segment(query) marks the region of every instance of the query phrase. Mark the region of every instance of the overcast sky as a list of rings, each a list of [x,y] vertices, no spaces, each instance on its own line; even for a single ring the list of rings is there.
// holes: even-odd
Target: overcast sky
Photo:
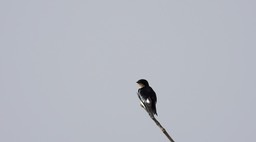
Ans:
[[[256,13],[254,0],[216,0],[212,1],[196,0],[72,0],[1,0],[0,6],[0,142],[98,142],[102,141],[113,142],[167,142],[168,140],[143,109],[138,104],[136,80],[143,78],[147,79],[156,92],[158,97],[157,109],[159,114],[157,118],[170,134],[176,142],[255,142],[256,122],[256,62]]]

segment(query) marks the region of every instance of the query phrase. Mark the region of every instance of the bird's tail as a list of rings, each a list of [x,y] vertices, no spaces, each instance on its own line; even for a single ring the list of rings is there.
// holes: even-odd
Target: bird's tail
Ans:
[[[156,108],[156,106],[153,102],[152,107],[153,113],[158,116]]]
[[[154,115],[157,115],[158,117],[157,113],[155,104],[154,104],[150,98],[148,98],[145,102],[145,108],[148,113],[152,119],[153,117],[154,119]]]

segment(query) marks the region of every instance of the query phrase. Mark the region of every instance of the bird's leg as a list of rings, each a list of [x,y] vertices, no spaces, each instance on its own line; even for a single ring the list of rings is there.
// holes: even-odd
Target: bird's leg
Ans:
[[[143,105],[145,105],[145,108],[151,118],[152,118],[153,120],[154,116],[153,112],[151,108],[152,103],[151,105],[151,101],[152,100],[148,99],[144,102],[147,102]]]
[[[145,108],[144,104],[140,101],[140,106],[145,109]]]
[[[140,106],[146,110],[146,111],[152,119],[154,118],[154,114],[152,112],[151,107],[150,100],[147,99],[147,101],[145,101],[145,105],[141,100],[140,102]]]

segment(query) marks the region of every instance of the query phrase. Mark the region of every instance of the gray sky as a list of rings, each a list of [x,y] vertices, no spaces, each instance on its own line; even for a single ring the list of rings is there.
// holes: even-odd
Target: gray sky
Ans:
[[[71,1],[55,0],[20,1],[16,0],[2,0],[0,6],[0,142],[95,142],[99,141],[118,142],[135,142],[139,141],[152,142],[163,142],[168,140],[140,106],[136,93],[137,89],[136,81],[141,78],[146,78],[157,93],[158,97],[158,119],[177,142],[256,142],[256,111],[256,78],[255,71],[256,35],[255,0],[216,0],[212,1],[194,0],[131,0],[127,1],[117,0],[75,0]]]

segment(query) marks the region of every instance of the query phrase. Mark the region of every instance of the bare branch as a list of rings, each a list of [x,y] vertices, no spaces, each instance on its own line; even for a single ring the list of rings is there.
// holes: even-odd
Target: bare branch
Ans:
[[[175,142],[164,128],[160,123],[154,116],[154,114],[153,114],[151,109],[150,104],[144,103],[141,102],[142,105],[143,103],[143,107],[148,113],[151,118],[161,130],[166,136],[170,141],[171,142]]]

